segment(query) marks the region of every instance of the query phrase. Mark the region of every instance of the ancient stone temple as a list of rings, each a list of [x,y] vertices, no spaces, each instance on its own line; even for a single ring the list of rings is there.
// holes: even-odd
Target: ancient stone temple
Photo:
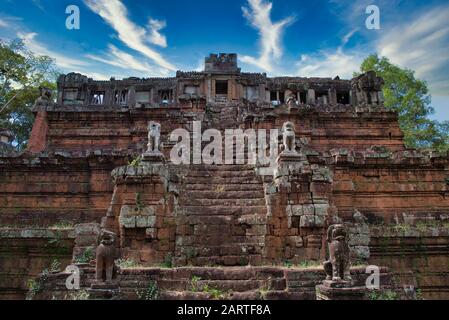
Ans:
[[[132,299],[151,282],[161,298],[171,299],[182,298],[289,299],[316,299],[315,287],[327,278],[322,263],[328,259],[328,228],[333,225],[345,227],[349,252],[343,269],[351,274],[351,286],[364,287],[367,265],[380,266],[381,288],[402,297],[404,286],[425,299],[449,299],[449,158],[434,153],[406,149],[396,114],[384,109],[382,92],[383,80],[370,72],[351,80],[324,78],[269,77],[265,74],[241,72],[234,53],[207,56],[203,72],[178,72],[174,78],[130,78],[121,80],[97,81],[73,72],[59,77],[56,103],[48,90],[43,89],[34,107],[36,118],[28,149],[19,155],[9,148],[10,134],[2,131],[0,163],[0,298],[23,298],[31,292],[39,298],[66,297],[71,293],[64,285],[69,274],[63,269],[72,263],[81,270],[80,286],[97,296],[118,295]],[[209,146],[212,141],[231,145],[231,155]],[[178,149],[181,131],[187,133],[188,149]],[[259,159],[252,159],[248,154],[257,139]],[[109,238],[97,252],[97,271],[95,267],[95,250],[106,233]],[[276,154],[272,162],[261,161],[261,155]],[[129,265],[110,266],[115,257]],[[225,133],[234,129],[234,137]],[[107,285],[98,285],[104,278]]]

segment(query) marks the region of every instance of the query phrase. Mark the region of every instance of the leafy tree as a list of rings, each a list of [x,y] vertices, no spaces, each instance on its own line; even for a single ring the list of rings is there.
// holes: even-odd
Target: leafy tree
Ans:
[[[420,149],[431,148],[441,152],[447,152],[449,149],[449,121],[440,122],[429,119],[430,115],[434,114],[434,110],[431,105],[431,98],[426,82],[415,78],[415,73],[411,70],[402,68],[391,63],[388,58],[373,54],[366,58],[361,67],[361,72],[373,71],[385,80],[385,85],[383,91],[385,98],[385,106],[389,109],[398,112],[400,125],[405,135],[405,142],[407,147]]]
[[[55,82],[57,75],[54,59],[46,56],[37,56],[28,50],[22,40],[15,40],[7,42],[0,39],[0,127],[11,129],[15,136],[15,144],[19,150],[25,148],[34,120],[32,112],[32,107],[34,102],[39,96],[39,87],[42,86],[53,89],[57,88]]]

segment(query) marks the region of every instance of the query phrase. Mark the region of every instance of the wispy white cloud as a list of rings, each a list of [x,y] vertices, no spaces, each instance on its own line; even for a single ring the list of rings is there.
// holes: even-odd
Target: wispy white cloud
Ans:
[[[286,27],[291,24],[294,20],[293,16],[288,17],[278,22],[273,22],[271,16],[273,4],[264,0],[248,0],[249,7],[242,7],[244,16],[256,30],[258,30],[260,37],[260,53],[259,57],[245,56],[241,57],[241,61],[254,65],[268,72],[272,72],[276,63],[283,55],[282,43],[281,42],[283,33]]]
[[[74,72],[83,74],[88,76],[97,80],[106,80],[110,79],[110,75],[104,74],[98,66],[92,65],[83,59],[83,60],[68,57],[66,54],[57,51],[49,48],[49,46],[43,43],[38,40],[38,34],[33,32],[23,32],[19,31],[17,34],[17,38],[19,38],[23,40],[29,50],[38,55],[45,55],[55,59],[56,66],[63,72]]]
[[[382,32],[376,46],[377,51],[380,55],[388,57],[394,63],[415,70],[418,77],[428,81],[433,92],[439,94],[449,95],[449,27],[448,23],[449,19],[449,6],[446,6],[433,9],[406,21]]]
[[[171,71],[175,71],[176,67],[165,59],[163,56],[148,45],[151,41],[151,33],[152,35],[154,30],[157,36],[158,33],[161,37],[156,37],[158,42],[157,45],[164,44],[163,38],[159,32],[161,28],[157,29],[149,30],[137,25],[128,18],[128,11],[125,5],[119,0],[84,0],[85,4],[94,12],[101,16],[117,33],[120,40],[130,48],[139,52],[153,61],[153,62],[161,67]],[[150,37],[148,37],[148,33],[150,33]]]
[[[5,36],[2,32],[2,38],[7,39],[9,39],[14,36],[14,34],[12,34],[8,31],[13,31],[17,28],[18,24],[22,22],[23,19],[19,17],[13,16],[3,15],[5,14],[0,13],[0,27],[4,29],[0,31],[7,32],[10,34]]]
[[[40,10],[45,11],[45,9],[41,2],[41,0],[32,0],[33,4],[40,9]]]
[[[316,54],[306,55],[302,55],[298,64],[298,75],[306,77],[334,77],[338,75],[343,78],[350,79],[355,71],[358,71],[363,60],[367,55],[367,53],[361,50],[355,49],[349,50],[345,50],[345,46],[357,31],[357,29],[355,29],[343,37],[341,45],[336,49],[330,49],[324,50]]]
[[[406,7],[407,3],[400,0],[379,0],[375,3],[380,7],[381,17],[381,30],[377,31],[368,30],[362,27],[360,31],[371,42],[365,50],[366,55],[376,52],[380,55],[388,58],[395,64],[415,70],[418,77],[427,81],[433,94],[449,96],[449,48],[449,5],[436,6],[421,6],[416,11],[412,6],[403,14],[398,14],[398,4]],[[330,8],[334,8],[337,15],[350,27],[363,25],[366,18],[365,10],[368,5],[372,4],[372,0],[354,0],[349,3],[344,0],[329,0]],[[348,15],[340,15],[343,10]]]
[[[166,36],[160,33],[160,31],[166,27],[166,23],[167,22],[149,18],[149,25],[148,27],[150,31],[149,41],[154,44],[164,48],[168,47],[167,46],[167,41]]]
[[[130,69],[139,73],[143,75],[148,75],[148,74],[160,76],[167,76],[168,72],[166,69],[155,66],[152,66],[146,62],[140,61],[134,56],[130,54],[120,50],[113,45],[109,45],[109,52],[105,57],[89,54],[85,55],[86,58],[109,65],[120,68],[129,70]]]
[[[38,34],[34,32],[28,32],[30,33],[22,32],[18,32],[16,36],[24,41],[28,49],[38,55],[46,55],[51,57],[55,59],[57,66],[64,69],[72,70],[89,65],[84,61],[68,57],[64,54],[62,54],[53,50],[49,49],[47,45],[45,45],[37,40]]]
[[[8,36],[1,36],[6,40],[11,40],[18,37],[24,41],[28,49],[38,55],[45,55],[54,58],[57,68],[62,72],[75,72],[83,74],[98,80],[108,80],[112,76],[119,78],[124,78],[132,76],[139,76],[146,77],[151,75],[164,77],[169,75],[169,71],[157,65],[148,64],[147,58],[129,54],[120,50],[115,46],[109,45],[108,52],[102,56],[98,56],[91,54],[84,54],[81,52],[69,52],[60,50],[58,47],[46,42],[40,38],[38,33],[28,31],[26,27],[22,24],[22,19],[17,17],[7,17],[1,16],[0,21],[5,27],[0,31],[5,31]],[[66,45],[70,45],[69,41]]]

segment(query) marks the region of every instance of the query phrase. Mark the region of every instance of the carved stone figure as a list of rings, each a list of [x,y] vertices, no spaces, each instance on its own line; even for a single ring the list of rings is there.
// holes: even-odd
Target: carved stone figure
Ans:
[[[349,248],[348,243],[347,233],[344,225],[338,224],[336,225],[331,225],[328,230],[327,236],[327,240],[329,248],[329,261],[324,262],[324,268],[327,276],[326,280],[331,281],[338,282],[347,281],[351,281],[350,272],[350,252]]]
[[[293,94],[289,96],[287,100],[287,104],[290,109],[293,109],[298,107],[298,102],[295,96],[295,94],[294,96]]]
[[[115,261],[118,257],[118,250],[116,247],[116,241],[117,237],[115,233],[103,230],[101,234],[100,240],[100,244],[97,248],[96,253],[96,280],[99,282],[105,282],[107,283],[112,282],[114,276],[115,268]]]
[[[35,101],[35,106],[46,106],[52,104],[51,98],[52,96],[52,90],[48,88],[43,87],[39,87],[40,94],[39,98]]]
[[[159,154],[160,152],[160,148],[161,130],[161,126],[159,123],[151,121],[149,124],[148,129],[148,149],[147,153],[150,154]]]
[[[282,129],[283,138],[283,142],[284,152],[287,153],[296,153],[296,140],[295,127],[293,123],[291,122],[285,122]]]

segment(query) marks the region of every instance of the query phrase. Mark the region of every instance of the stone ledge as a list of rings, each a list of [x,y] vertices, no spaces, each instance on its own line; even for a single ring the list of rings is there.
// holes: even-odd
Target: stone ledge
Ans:
[[[370,236],[373,238],[416,238],[427,237],[432,238],[445,237],[449,237],[449,227],[432,227],[420,228],[413,226],[408,225],[404,227],[399,226],[397,227],[393,226],[383,227],[374,227],[370,226]]]
[[[38,229],[16,228],[0,228],[0,239],[37,239],[56,238],[75,239],[75,233],[74,229]]]

